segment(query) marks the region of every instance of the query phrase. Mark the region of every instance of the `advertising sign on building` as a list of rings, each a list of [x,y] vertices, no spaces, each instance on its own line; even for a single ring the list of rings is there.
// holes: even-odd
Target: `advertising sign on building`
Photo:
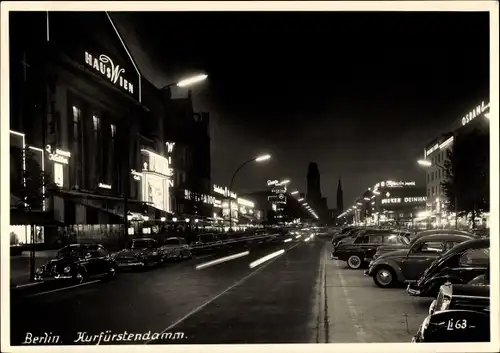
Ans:
[[[381,200],[381,204],[385,205],[386,204],[408,204],[421,203],[425,203],[428,197],[424,196],[420,196],[418,197],[400,197],[384,198]]]

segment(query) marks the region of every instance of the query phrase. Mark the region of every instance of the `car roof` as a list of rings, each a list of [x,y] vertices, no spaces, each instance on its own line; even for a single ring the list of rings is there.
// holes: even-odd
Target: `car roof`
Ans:
[[[471,235],[453,234],[433,234],[431,235],[425,235],[415,239],[414,243],[418,242],[431,241],[455,241],[453,240],[465,241],[470,240],[475,238]]]
[[[166,240],[174,240],[175,239],[176,240],[181,239],[185,239],[181,237],[170,237],[165,239]]]
[[[156,241],[155,239],[151,238],[134,238],[136,239],[132,239],[132,241]]]
[[[477,249],[486,248],[490,246],[490,240],[488,239],[483,238],[479,239],[474,239],[468,240],[457,245],[448,251],[449,253],[453,252],[454,253],[460,252],[464,250],[471,249]]]
[[[466,231],[454,229],[433,229],[431,230],[425,230],[417,233],[416,236],[419,237],[427,235],[440,234],[457,234],[470,235],[474,235],[471,233]]]

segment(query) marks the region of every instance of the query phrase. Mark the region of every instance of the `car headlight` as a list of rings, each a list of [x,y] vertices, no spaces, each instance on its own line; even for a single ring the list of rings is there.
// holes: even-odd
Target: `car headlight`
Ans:
[[[38,268],[37,268],[35,272],[35,274],[41,275],[41,273],[42,275],[44,271],[44,267],[42,266]]]
[[[66,266],[65,268],[64,266],[63,272],[65,273],[69,273],[71,270],[70,266]]]

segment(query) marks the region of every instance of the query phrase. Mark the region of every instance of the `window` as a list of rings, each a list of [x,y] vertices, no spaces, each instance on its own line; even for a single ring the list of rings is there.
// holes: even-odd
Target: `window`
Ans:
[[[432,196],[434,196],[435,192],[435,188],[436,187],[432,186]]]
[[[430,194],[430,188],[428,188],[427,191],[427,197],[428,197],[432,196]]]
[[[459,244],[459,242],[453,242],[449,241],[451,242],[446,242],[445,246],[445,250],[447,251],[451,249],[455,246]]]
[[[81,115],[81,111],[77,106],[72,106],[73,123],[72,130],[72,138],[71,138],[73,146],[72,147],[72,161],[74,161],[73,168],[71,168],[71,163],[70,166],[73,180],[71,184],[77,185],[81,187],[83,180],[83,140]]]
[[[489,249],[471,249],[467,251],[461,256],[459,261],[460,265],[471,266],[481,266],[488,265],[489,263]]]
[[[399,237],[395,234],[392,234],[388,235],[384,235],[383,238],[383,243],[386,244],[397,244],[399,243],[398,238]]]
[[[424,244],[423,242],[420,248],[420,252],[431,253],[442,252],[443,250],[443,243],[441,242],[425,242]]]
[[[96,132],[99,130],[99,124],[100,122],[99,117],[98,117],[94,115],[93,118],[93,131]]]
[[[431,181],[434,181],[434,172],[432,172],[431,175]]]
[[[361,236],[356,237],[355,241],[352,243],[357,244],[365,244],[369,242],[369,237],[363,235],[359,235]]]
[[[383,237],[382,235],[369,235],[369,243],[373,243],[378,244],[382,243]]]
[[[113,140],[116,136],[116,126],[115,124],[111,124],[110,127],[111,138],[113,138]]]
[[[92,118],[93,122],[93,128],[94,155],[95,175],[94,177],[98,179],[95,182],[96,186],[98,182],[102,181],[103,177],[102,172],[102,155],[101,151],[102,149],[101,145],[100,132],[100,118],[94,114]]]
[[[427,182],[430,182],[430,173],[427,173]]]

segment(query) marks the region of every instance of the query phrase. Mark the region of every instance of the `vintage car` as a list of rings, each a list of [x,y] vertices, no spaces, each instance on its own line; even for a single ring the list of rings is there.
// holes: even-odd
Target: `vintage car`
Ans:
[[[344,239],[356,236],[358,232],[364,231],[366,229],[354,227],[356,228],[348,228],[347,231],[334,235],[332,239],[332,244],[334,247],[338,245],[338,243]]]
[[[479,275],[487,273],[489,270],[490,259],[489,258],[489,248],[490,244],[489,239],[474,239],[462,243],[456,246],[444,254],[432,263],[419,278],[417,282],[412,282],[408,285],[407,290],[408,294],[413,296],[432,297],[436,296],[441,285],[447,282],[454,284],[464,284],[468,283]]]
[[[341,241],[337,246],[333,247],[331,258],[346,261],[349,268],[354,269],[360,269],[364,264],[368,264],[372,257],[376,252],[378,247],[386,243],[392,242],[394,239],[398,239],[397,235],[387,230],[370,230],[365,232],[361,232],[354,238],[347,238]]]
[[[55,259],[40,267],[35,272],[35,281],[62,280],[68,280],[81,283],[93,276],[104,276],[110,278],[115,276],[117,267],[109,252],[102,245],[96,244],[71,244],[59,250]]]
[[[167,260],[177,260],[188,259],[192,257],[191,249],[184,238],[180,237],[168,237],[163,243],[162,248],[165,262]]]
[[[456,284],[447,283],[442,285],[436,298],[431,304],[429,308],[429,315],[446,310],[472,310],[482,312],[490,312],[490,288],[488,285]]]
[[[450,310],[440,311],[426,317],[415,336],[412,339],[412,343],[467,342],[490,342],[490,315],[486,312],[480,312],[472,310],[459,310]]]
[[[383,255],[372,261],[369,265],[369,269],[365,271],[365,275],[373,277],[375,284],[380,287],[384,288],[393,286],[398,283],[402,283],[416,281],[431,263],[447,250],[452,248],[458,244],[474,238],[470,236],[451,234],[439,234],[435,235],[427,235],[416,239],[409,248],[390,252]]]
[[[159,244],[155,239],[149,238],[136,238],[127,244],[125,249],[124,249],[112,255],[119,268],[130,268],[134,267],[145,268],[151,267],[160,264],[163,260],[164,254]]]
[[[449,234],[453,234],[466,235],[471,237],[475,236],[468,232],[452,229],[436,229],[432,230],[427,230],[419,232],[415,234],[412,234],[408,232],[401,232],[400,234],[404,236],[408,240],[407,244],[402,243],[399,245],[399,249],[403,249],[408,247],[418,239],[422,237],[428,235]],[[378,248],[376,253],[373,257],[373,261],[379,257],[384,254],[398,249],[393,245],[388,246],[384,245]]]

